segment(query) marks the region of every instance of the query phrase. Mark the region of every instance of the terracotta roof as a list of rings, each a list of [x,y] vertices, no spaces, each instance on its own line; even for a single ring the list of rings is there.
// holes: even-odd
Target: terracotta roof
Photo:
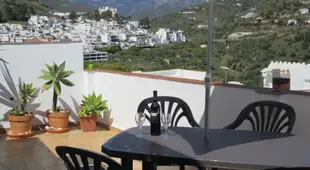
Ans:
[[[24,42],[27,43],[33,43],[46,42],[39,39],[25,39]]]

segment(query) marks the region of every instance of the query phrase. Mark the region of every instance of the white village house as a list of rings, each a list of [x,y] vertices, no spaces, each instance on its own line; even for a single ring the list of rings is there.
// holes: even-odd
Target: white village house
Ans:
[[[273,86],[273,78],[275,78],[288,79],[290,90],[307,91],[310,89],[310,64],[290,62],[275,61],[272,61],[267,68],[265,68],[261,71],[263,79],[263,87],[268,88],[272,88]]]

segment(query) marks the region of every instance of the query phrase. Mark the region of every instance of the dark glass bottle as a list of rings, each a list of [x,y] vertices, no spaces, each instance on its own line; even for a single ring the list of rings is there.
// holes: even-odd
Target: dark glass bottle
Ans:
[[[150,134],[153,136],[159,136],[160,134],[161,129],[160,120],[160,105],[158,104],[157,97],[157,91],[153,91],[153,97],[154,99],[152,103],[150,108],[151,112],[150,115],[151,113],[151,129]]]

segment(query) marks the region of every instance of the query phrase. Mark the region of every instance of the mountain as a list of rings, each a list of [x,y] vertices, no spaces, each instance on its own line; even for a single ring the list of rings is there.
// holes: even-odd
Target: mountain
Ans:
[[[80,12],[90,12],[96,9],[86,4],[75,2],[74,2],[71,0],[42,0],[48,7],[56,10],[60,12],[69,12],[73,11]]]
[[[164,15],[171,12],[176,12],[180,10],[191,6],[203,2],[203,0],[56,0],[44,0],[50,5],[57,10],[59,9],[63,10],[65,6],[74,6],[83,4],[85,6],[96,8],[102,6],[106,6],[116,8],[118,9],[118,13],[123,16],[131,16],[134,18],[139,18],[143,17],[148,16],[152,18],[158,16]]]

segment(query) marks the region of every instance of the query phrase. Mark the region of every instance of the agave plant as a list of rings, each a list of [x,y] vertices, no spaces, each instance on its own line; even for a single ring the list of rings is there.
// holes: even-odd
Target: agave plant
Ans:
[[[10,112],[11,115],[16,116],[24,116],[25,114],[26,113],[22,111],[20,107],[14,107]]]
[[[39,78],[47,81],[43,86],[42,91],[43,92],[53,87],[54,92],[53,93],[53,100],[52,111],[57,112],[61,111],[60,110],[60,107],[57,107],[58,96],[61,94],[61,83],[67,86],[74,86],[74,84],[69,80],[65,78],[68,78],[71,74],[75,73],[73,71],[69,70],[65,70],[65,62],[64,62],[58,66],[58,65],[53,62],[53,64],[51,65],[45,64],[47,68],[47,70],[42,70],[40,71],[44,74],[39,77]]]
[[[93,94],[88,94],[90,95],[86,96],[83,95],[84,100],[81,102],[83,103],[80,110],[78,114],[80,116],[96,115],[100,115],[101,112],[106,110],[107,108],[108,110],[107,104],[107,100],[102,100],[102,96],[101,93],[98,97],[93,91]]]
[[[36,97],[35,92],[36,94],[37,88],[33,87],[33,84],[31,83],[28,84],[23,82],[24,83],[19,84],[19,93],[21,106],[20,107],[18,106],[14,108],[11,110],[11,114],[17,116],[21,116],[25,114],[26,112],[25,110],[28,103],[32,98]]]
[[[25,83],[21,83],[19,86],[19,92],[21,104],[21,109],[24,113],[25,111],[26,106],[28,102],[28,101],[35,97],[36,97],[35,92],[36,94],[37,88],[33,87],[33,84],[31,83],[27,84]]]

